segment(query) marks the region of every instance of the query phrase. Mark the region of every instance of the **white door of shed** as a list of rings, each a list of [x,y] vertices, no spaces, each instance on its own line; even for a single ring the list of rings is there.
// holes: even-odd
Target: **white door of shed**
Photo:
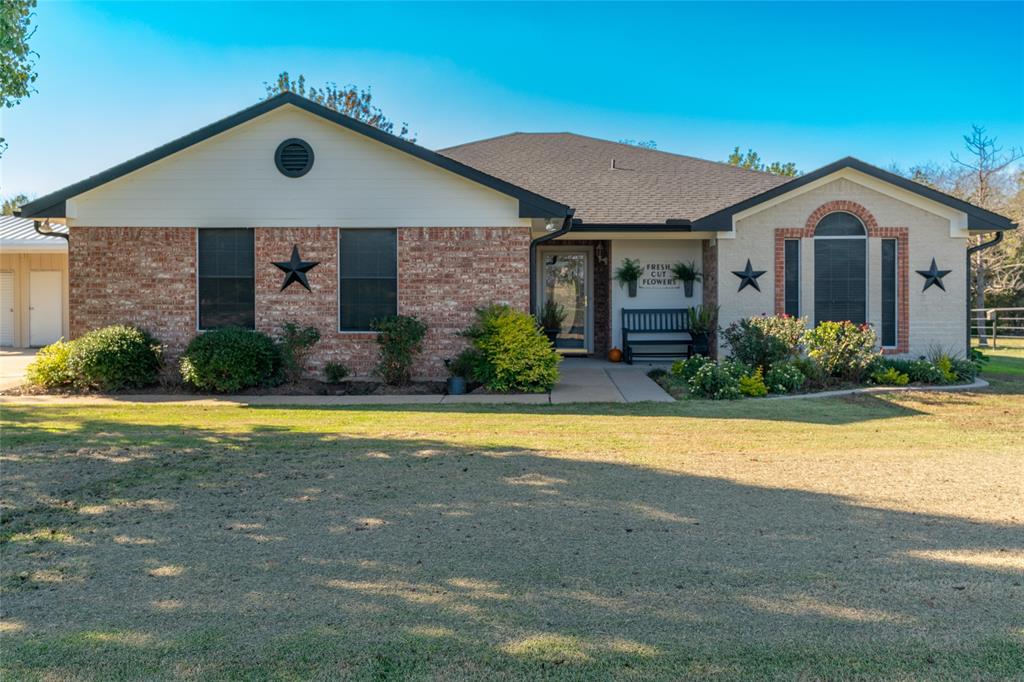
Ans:
[[[30,310],[30,345],[36,347],[51,344],[61,337],[62,324],[61,271],[31,271],[29,284]]]
[[[1,271],[0,276],[0,346],[14,346],[14,277],[12,271]]]

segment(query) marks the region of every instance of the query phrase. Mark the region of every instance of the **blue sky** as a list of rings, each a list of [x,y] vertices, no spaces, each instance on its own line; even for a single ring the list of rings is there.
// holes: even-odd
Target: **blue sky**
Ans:
[[[16,108],[2,111],[2,132],[11,147],[0,161],[0,194],[43,194],[81,179],[254,103],[264,95],[262,83],[284,69],[318,83],[328,80],[372,87],[376,101],[392,119],[407,120],[423,145],[436,148],[513,131],[571,131],[611,139],[654,139],[662,150],[722,160],[734,146],[752,147],[768,160],[793,160],[805,171],[850,154],[881,166],[947,160],[973,122],[984,125],[1006,145],[1024,144],[1024,3],[701,3],[501,4],[52,3],[40,0],[32,45],[39,54],[37,93]]]

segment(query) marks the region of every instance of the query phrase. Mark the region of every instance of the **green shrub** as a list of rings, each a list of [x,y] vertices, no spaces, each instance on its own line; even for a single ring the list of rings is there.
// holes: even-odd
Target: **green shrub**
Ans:
[[[462,333],[469,339],[477,352],[474,356],[472,378],[480,382],[489,390],[500,392],[547,392],[558,380],[558,365],[562,358],[551,346],[537,325],[532,316],[504,305],[492,305],[477,310],[477,319],[473,325]]]
[[[867,324],[857,325],[847,321],[840,322],[826,321],[807,331],[803,339],[808,355],[819,363],[827,375],[848,381],[859,382],[880,356],[876,348],[876,335],[872,328]]]
[[[335,361],[325,363],[325,373],[328,383],[336,384],[344,381],[351,373],[349,368],[343,363]]]
[[[954,358],[952,361],[952,370],[958,382],[974,382],[981,370],[980,363],[970,359]]]
[[[62,339],[39,350],[34,359],[26,368],[26,377],[31,384],[46,388],[54,388],[71,385],[74,381],[74,376],[69,367],[69,359],[73,344]]]
[[[907,375],[911,383],[934,384],[942,383],[944,378],[941,371],[929,361],[922,358],[914,360],[896,359],[890,359],[886,358],[883,362],[884,368],[891,368]]]
[[[806,382],[807,378],[796,361],[788,361],[774,364],[765,376],[765,382],[770,392],[775,393],[788,393],[800,390]]]
[[[422,350],[422,343],[427,331],[427,326],[414,316],[395,315],[374,321],[372,327],[377,333],[377,340],[379,352],[379,359],[376,371],[386,384],[402,387],[410,382],[413,363],[416,355]]]
[[[707,363],[700,367],[687,383],[691,395],[715,400],[734,399],[741,397],[739,378],[736,374],[735,365],[720,365],[713,363]]]
[[[158,341],[145,332],[135,327],[124,325],[114,325],[91,331],[72,342],[67,362],[68,370],[73,377],[73,383],[81,388],[109,391],[150,386],[157,382],[161,366],[161,349]]]
[[[192,339],[180,361],[181,376],[186,383],[198,389],[220,392],[232,392],[251,387],[272,385],[279,380],[281,365],[280,349],[269,336],[261,332],[236,328],[225,328],[201,333]]]
[[[310,326],[302,327],[294,322],[288,321],[281,325],[281,331],[278,342],[281,354],[282,369],[289,380],[293,382],[300,380],[305,367],[306,360],[312,348],[320,339],[320,331],[315,327]]]
[[[929,352],[931,362],[938,370],[942,378],[940,383],[953,383],[957,382],[958,378],[953,366],[953,359],[950,355],[939,348],[934,348]]]
[[[829,376],[818,361],[810,357],[799,357],[790,362],[802,373],[805,378],[804,387],[809,388],[823,388],[829,385],[831,380]]]
[[[765,384],[761,368],[757,367],[754,372],[739,379],[739,389],[742,394],[751,397],[762,397],[767,395],[768,390]]]
[[[909,375],[890,366],[880,370],[876,370],[872,375],[872,381],[877,384],[883,385],[903,386],[909,384]]]
[[[480,352],[473,348],[467,348],[454,358],[444,361],[451,377],[459,377],[468,380],[473,380],[475,367],[481,362]]]
[[[696,355],[683,360],[680,360],[673,363],[671,367],[671,373],[687,381],[693,377],[700,368],[713,361],[704,356]]]
[[[806,330],[805,321],[801,318],[783,316],[756,316],[732,322],[723,332],[723,338],[729,346],[730,356],[752,367],[759,367],[764,371],[769,371],[772,365],[799,356],[801,349],[801,340]]]

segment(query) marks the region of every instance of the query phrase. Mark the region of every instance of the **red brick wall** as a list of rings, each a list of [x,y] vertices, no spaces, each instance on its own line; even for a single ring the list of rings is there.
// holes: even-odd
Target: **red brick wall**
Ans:
[[[132,323],[148,329],[168,346],[168,357],[176,357],[196,332],[195,228],[72,228],[70,266],[71,334],[77,336],[90,329],[118,322]],[[430,328],[414,374],[422,378],[444,378],[443,358],[454,357],[466,344],[457,333],[472,322],[475,308],[493,302],[507,303],[527,312],[529,304],[529,233],[527,228],[399,228],[398,233],[399,279],[398,283],[399,313],[418,316]],[[256,228],[255,233],[256,269],[256,328],[274,335],[285,320],[318,327],[322,337],[309,361],[312,370],[318,376],[327,360],[343,361],[359,376],[371,373],[378,353],[374,334],[338,332],[337,228]],[[282,292],[280,288],[284,275],[271,262],[287,260],[295,243],[303,260],[321,262],[308,273],[311,292],[295,283]]]
[[[72,227],[70,231],[69,254],[69,297],[70,333],[73,339],[92,329],[118,323],[133,324],[151,332],[164,343],[170,356],[179,354],[196,332],[195,232],[194,228],[88,228]]]

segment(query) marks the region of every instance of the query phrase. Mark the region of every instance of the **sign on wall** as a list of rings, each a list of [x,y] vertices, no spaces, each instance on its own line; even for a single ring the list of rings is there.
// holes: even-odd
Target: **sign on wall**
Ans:
[[[643,263],[643,273],[638,281],[639,288],[648,289],[679,289],[681,285],[680,281],[675,278],[671,270],[671,264],[663,263]]]

